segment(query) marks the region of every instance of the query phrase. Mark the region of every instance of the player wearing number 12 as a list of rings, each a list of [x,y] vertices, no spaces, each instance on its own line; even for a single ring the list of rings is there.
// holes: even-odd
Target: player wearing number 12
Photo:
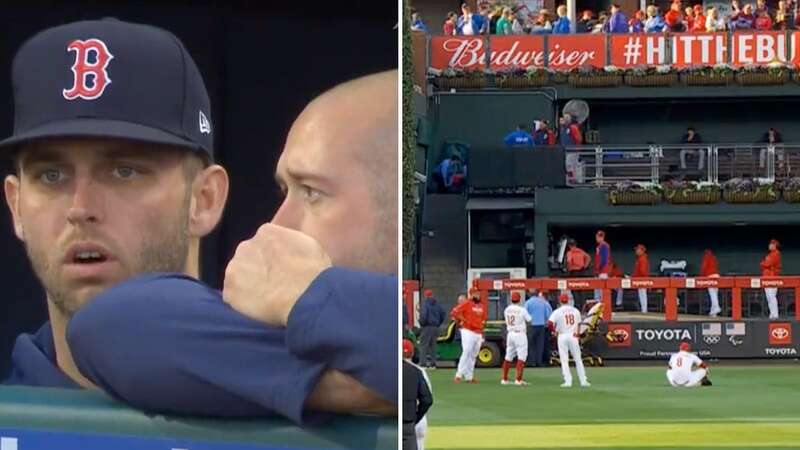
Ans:
[[[526,322],[531,322],[532,318],[526,309],[519,304],[521,300],[521,296],[519,292],[512,292],[511,299],[512,304],[507,307],[504,312],[507,333],[506,348],[506,355],[502,367],[502,374],[501,385],[511,384],[508,380],[508,374],[511,363],[517,357],[516,370],[516,376],[514,384],[520,386],[529,384],[522,379],[524,366],[527,358],[528,346],[526,331]]]
[[[557,335],[557,341],[559,354],[564,382],[561,387],[572,387],[572,376],[569,367],[569,355],[571,354],[574,359],[579,380],[581,386],[586,387],[591,386],[587,380],[581,354],[578,338],[579,325],[581,320],[580,312],[575,308],[568,304],[568,296],[565,294],[560,294],[559,299],[561,306],[553,312],[548,320],[547,325],[551,332]]]

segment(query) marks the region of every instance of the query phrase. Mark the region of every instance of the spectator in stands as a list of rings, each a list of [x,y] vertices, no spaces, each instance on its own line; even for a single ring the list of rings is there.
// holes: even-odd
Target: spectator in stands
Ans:
[[[694,5],[693,12],[694,16],[692,22],[692,26],[690,29],[691,32],[696,33],[700,33],[705,32],[706,24],[706,18],[703,13],[703,5]]]
[[[519,35],[526,34],[525,27],[522,20],[512,11],[511,16],[513,18],[512,27],[512,34]]]
[[[684,27],[683,16],[681,10],[681,5],[680,0],[673,0],[669,11],[665,14],[664,19],[670,31],[675,32],[682,32],[686,31]]]
[[[567,8],[564,4],[557,7],[556,11],[558,18],[553,24],[552,34],[571,34],[571,23],[567,15]]]
[[[646,252],[646,248],[643,244],[639,244],[635,247],[636,261],[632,277],[649,277],[649,259]],[[643,313],[647,313],[647,289],[643,288],[637,288],[640,305],[640,311]]]
[[[680,151],[680,162],[682,171],[687,169],[686,158],[689,155],[698,159],[698,163],[697,170],[703,170],[705,159],[705,151],[702,149],[697,149],[687,148]],[[703,141],[700,135],[696,133],[695,128],[691,126],[687,128],[686,132],[682,138],[680,143],[687,144],[701,144]]]
[[[511,8],[503,8],[502,15],[497,22],[496,29],[496,35],[512,35],[512,28],[514,17]]]
[[[754,22],[754,29],[761,31],[772,30],[773,26],[773,22],[771,18],[765,9],[761,10],[758,10],[756,14],[757,16]]]
[[[693,29],[694,23],[694,9],[690,6],[686,6],[684,9],[683,22],[685,32],[689,32]]]
[[[472,13],[471,8],[468,4],[464,3],[462,6],[462,15],[458,17],[456,24],[456,31],[458,35],[476,35],[481,34],[481,30],[483,30],[486,25],[485,18],[479,14]]]
[[[762,260],[760,264],[762,271],[762,276],[766,277],[777,276],[781,276],[781,255],[779,249],[780,244],[776,239],[772,239],[769,243],[769,252]],[[777,299],[777,288],[764,288],[769,310],[769,317],[771,320],[779,318]]]
[[[594,26],[590,33],[597,34],[604,33],[606,29],[608,22],[608,13],[605,11],[601,11],[598,16],[598,19]]]
[[[504,139],[504,142],[507,147],[534,147],[534,142],[533,137],[530,133],[526,131],[526,126],[521,124],[517,126],[516,130],[506,135]]]
[[[786,6],[786,2],[783,0],[778,1],[777,9],[775,15],[775,29],[780,30],[786,30],[789,28],[789,24],[787,20],[788,12]]]
[[[753,13],[753,9],[751,4],[746,4],[741,11],[741,12],[732,16],[731,29],[734,30],[752,29],[754,25],[755,17]],[[732,18],[735,16],[735,19]]]
[[[591,33],[594,27],[597,22],[594,18],[594,13],[590,10],[584,10],[581,16],[576,25],[576,33]]]
[[[429,31],[427,27],[423,21],[421,15],[415,11],[411,13],[411,31],[421,31],[427,33],[428,35]]]
[[[756,7],[754,12],[756,16],[763,12],[767,14],[769,16],[770,12],[765,0],[756,0]]]
[[[654,5],[648,5],[646,12],[648,17],[644,25],[644,31],[647,33],[658,33],[666,31],[669,28],[660,13],[659,9]]]
[[[596,243],[597,243],[594,261],[594,273],[596,277],[603,279],[608,279],[611,271],[611,265],[612,261],[610,245],[605,240],[605,232],[599,229],[596,233]],[[602,298],[600,289],[594,289],[594,298],[598,300]]]
[[[772,146],[783,143],[781,134],[774,128],[770,127],[762,136],[758,143],[764,143]],[[764,168],[766,165],[766,157],[768,150],[766,147],[759,150],[759,168]],[[775,150],[781,166],[783,164],[784,154],[782,147]]]
[[[451,36],[456,34],[456,23],[459,16],[453,11],[448,12],[443,25],[443,31],[444,35]]]
[[[714,7],[710,7],[707,11],[705,31],[710,32],[723,31],[726,29],[724,20],[718,16],[718,10]]]
[[[614,3],[611,6],[611,15],[607,24],[605,32],[609,33],[628,33],[628,22],[627,18],[623,12],[618,4]]]
[[[569,146],[582,145],[582,135],[579,127],[570,114],[565,113],[559,121],[559,135],[558,133],[559,143],[563,146]]]
[[[544,145],[549,146],[556,145],[556,135],[550,127],[549,121],[545,120],[538,120],[534,122],[534,131],[533,136],[535,145]]]
[[[548,340],[545,328],[548,319],[552,313],[552,308],[545,296],[545,291],[539,290],[536,295],[532,296],[526,301],[524,306],[531,317],[531,327],[528,335],[529,349],[528,357],[526,362],[529,367],[547,367],[549,361]]]
[[[433,178],[437,183],[439,187],[438,192],[461,192],[463,180],[466,170],[458,154],[453,154],[448,158],[443,160],[436,168],[433,174]]]
[[[480,34],[490,34],[491,28],[492,9],[488,1],[483,1],[478,3],[479,9],[479,13],[483,20],[483,25],[480,30]]]
[[[550,20],[550,12],[546,9],[541,9],[538,16],[532,26],[531,30],[531,34],[547,34],[551,33],[552,29],[552,24]]]
[[[700,266],[700,277],[706,277],[719,278],[720,274],[719,265],[718,261],[711,249],[706,249],[703,255]],[[721,310],[718,298],[718,288],[710,287],[709,286],[708,291],[710,302],[710,308],[709,317],[717,317]]]
[[[643,21],[645,17],[645,13],[638,9],[635,13],[633,18],[631,18],[628,24],[630,34],[631,33],[640,33],[644,31],[644,23]]]

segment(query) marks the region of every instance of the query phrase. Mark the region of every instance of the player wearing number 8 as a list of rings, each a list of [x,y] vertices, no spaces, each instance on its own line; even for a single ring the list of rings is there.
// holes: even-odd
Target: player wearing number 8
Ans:
[[[707,376],[708,371],[705,363],[697,356],[690,352],[690,344],[686,342],[682,342],[679,348],[679,352],[672,355],[670,359],[666,375],[669,382],[673,387],[695,387],[699,385],[712,385]]]
[[[586,387],[591,386],[587,380],[580,350],[578,338],[579,326],[581,319],[580,311],[568,304],[568,296],[565,294],[560,294],[559,299],[561,306],[553,312],[548,320],[547,325],[551,332],[557,335],[557,341],[559,354],[564,382],[561,387],[572,387],[572,376],[569,367],[569,355],[571,354],[575,362],[576,369],[581,386]]]
[[[527,385],[528,383],[523,380],[522,376],[525,362],[527,358],[528,346],[526,331],[526,322],[531,322],[532,318],[526,309],[519,304],[521,300],[521,296],[519,292],[512,292],[511,299],[512,304],[507,307],[504,312],[507,333],[506,348],[506,355],[502,367],[502,375],[501,384],[505,385],[510,384],[508,380],[508,374],[511,363],[517,357],[515,385]]]

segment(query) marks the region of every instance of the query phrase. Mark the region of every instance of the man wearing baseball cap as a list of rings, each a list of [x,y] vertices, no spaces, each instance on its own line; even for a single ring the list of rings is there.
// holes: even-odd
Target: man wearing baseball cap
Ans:
[[[405,338],[402,343],[403,361],[403,432],[402,436],[403,450],[424,449],[424,441],[427,430],[427,421],[426,414],[433,402],[430,380],[425,372],[411,361],[414,353],[413,343]]]
[[[480,291],[472,288],[469,292],[469,300],[459,304],[451,310],[451,316],[460,326],[462,351],[459,359],[457,371],[454,379],[455,383],[459,383],[463,380],[468,383],[478,383],[474,376],[474,370],[477,357],[484,339],[483,332],[488,313],[485,306],[481,300]]]
[[[439,335],[439,327],[443,324],[446,317],[445,311],[433,296],[433,292],[429,289],[424,289],[424,295],[425,299],[421,309],[420,317],[419,321],[421,329],[420,343],[420,356],[419,361],[421,365],[427,369],[436,369],[437,339]]]
[[[571,354],[575,364],[580,384],[583,388],[591,386],[587,379],[581,353],[579,343],[579,339],[581,316],[579,311],[574,307],[569,305],[569,298],[567,294],[563,293],[559,297],[560,307],[553,312],[547,322],[547,327],[552,333],[556,335],[559,355],[564,382],[560,387],[570,388],[572,385],[572,376],[569,367],[569,358]]]
[[[769,277],[780,276],[781,272],[781,254],[779,250],[780,244],[778,240],[771,239],[768,246],[769,252],[765,256],[760,263],[763,277]],[[775,287],[764,288],[769,310],[769,320],[779,319],[779,311],[777,299],[777,293],[778,289]]]
[[[502,366],[502,370],[501,385],[509,385],[508,374],[512,362],[517,358],[516,367],[516,376],[514,384],[519,386],[528,385],[523,379],[523,372],[528,353],[528,345],[526,333],[527,326],[532,320],[531,316],[525,308],[520,305],[521,299],[521,294],[517,291],[511,292],[511,303],[504,311],[504,316],[507,334],[506,343],[506,354]]]
[[[681,342],[679,346],[679,352],[673,354],[670,358],[668,365],[667,378],[671,386],[676,387],[695,387],[700,385],[709,386],[712,384],[707,376],[708,372],[707,365],[695,354],[690,352],[690,344],[687,342]]]
[[[643,244],[639,244],[634,247],[636,258],[634,270],[632,277],[649,277],[649,261],[646,248]],[[647,289],[643,288],[637,289],[640,306],[640,310],[643,314],[648,312],[647,306]]]
[[[14,349],[12,374],[7,383],[59,387],[99,387],[134,406],[155,411],[228,416],[280,413],[299,423],[309,418],[303,410],[396,413],[396,354],[390,332],[372,336],[368,345],[331,330],[372,316],[376,327],[398,321],[376,298],[396,298],[396,277],[363,272],[361,248],[349,259],[346,251],[333,244],[320,245],[313,234],[296,223],[265,224],[254,239],[242,243],[226,273],[226,298],[198,282],[200,240],[219,223],[229,187],[225,169],[213,163],[213,127],[207,93],[198,69],[178,39],[164,29],[112,20],[77,22],[45,30],[24,43],[15,58],[12,71],[15,105],[15,131],[0,147],[13,155],[16,172],[5,179],[5,192],[17,235],[25,244],[32,266],[46,290],[50,320],[37,334],[19,336]],[[272,285],[270,301],[270,320],[256,320],[240,298],[253,292],[235,288],[256,271],[270,270]],[[262,268],[241,262],[254,246],[262,256]],[[310,327],[322,310],[336,327]],[[386,360],[374,365],[375,357]]]

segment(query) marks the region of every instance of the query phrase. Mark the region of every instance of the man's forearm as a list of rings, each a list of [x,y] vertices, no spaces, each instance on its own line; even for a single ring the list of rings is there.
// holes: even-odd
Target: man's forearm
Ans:
[[[374,414],[386,416],[397,416],[397,405],[385,400],[350,376],[335,370],[327,370],[323,374],[305,403],[305,408],[311,410],[335,413],[362,414]]]

